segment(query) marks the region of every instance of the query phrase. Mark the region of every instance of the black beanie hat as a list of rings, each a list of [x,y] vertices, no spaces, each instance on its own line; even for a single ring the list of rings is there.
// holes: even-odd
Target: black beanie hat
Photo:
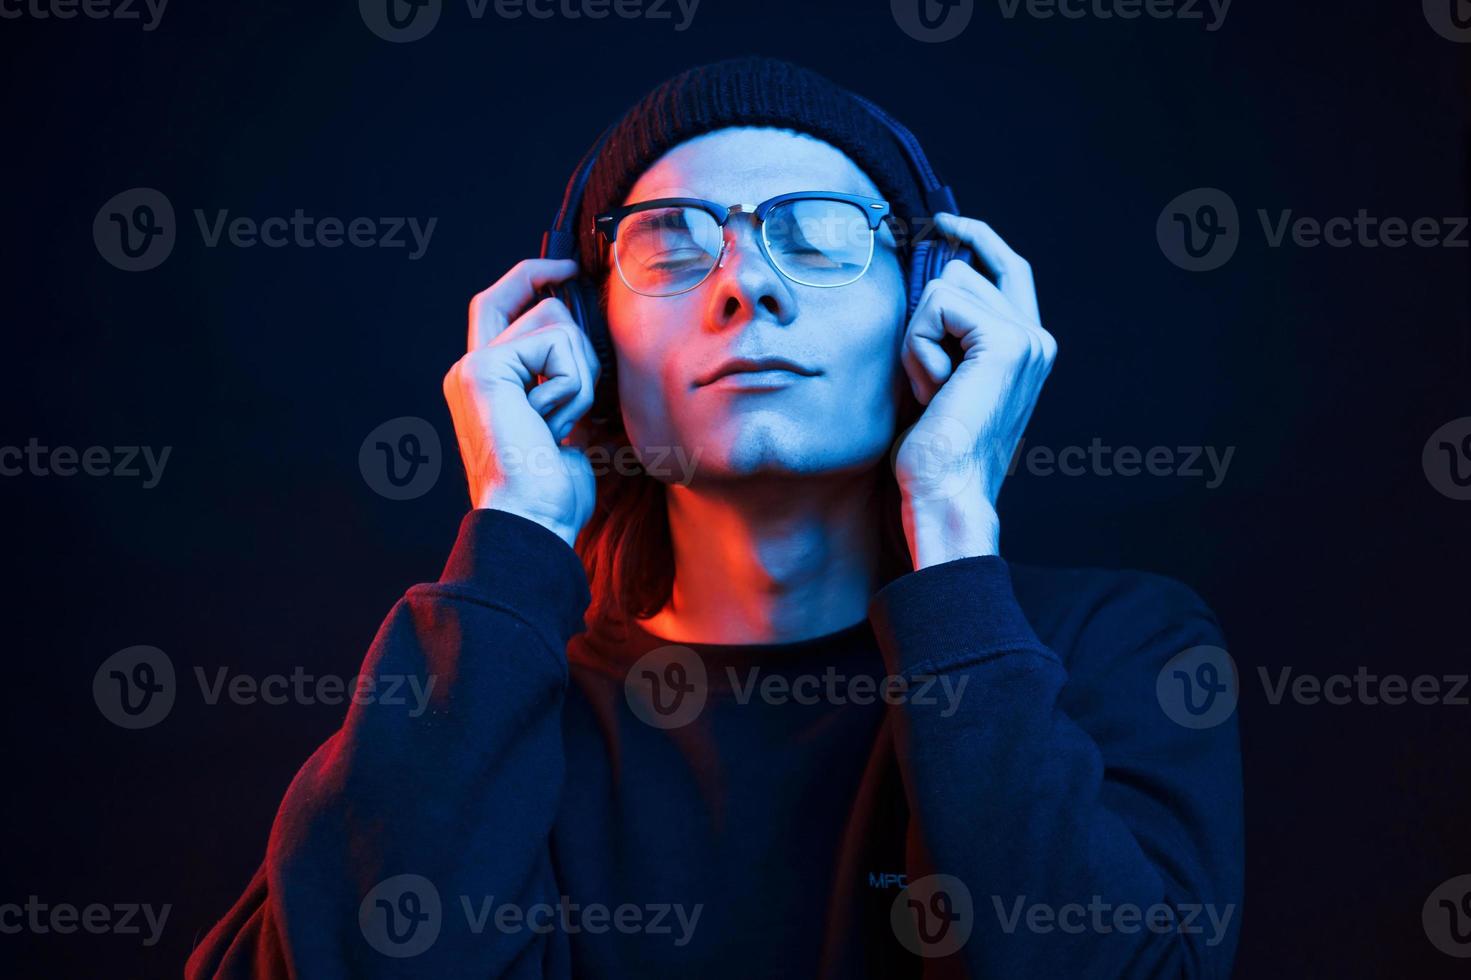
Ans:
[[[615,124],[590,173],[576,222],[583,273],[598,278],[606,271],[598,235],[593,229],[593,216],[620,205],[640,175],[669,149],[700,134],[731,126],[773,126],[808,133],[844,151],[880,189],[902,227],[912,227],[913,220],[926,215],[922,189],[894,135],[850,92],[815,72],[779,59],[752,56],[722,61],[692,68],[668,79],[651,90]]]

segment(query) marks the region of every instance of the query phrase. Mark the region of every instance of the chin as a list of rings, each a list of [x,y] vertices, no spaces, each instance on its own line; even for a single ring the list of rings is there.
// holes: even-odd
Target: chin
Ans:
[[[873,466],[884,455],[885,446],[837,445],[820,438],[820,433],[832,433],[834,429],[815,425],[803,433],[784,433],[770,429],[747,431],[741,437],[716,447],[705,442],[698,472],[701,477],[716,480],[730,480],[765,477],[795,477],[829,475],[844,472],[860,472]]]

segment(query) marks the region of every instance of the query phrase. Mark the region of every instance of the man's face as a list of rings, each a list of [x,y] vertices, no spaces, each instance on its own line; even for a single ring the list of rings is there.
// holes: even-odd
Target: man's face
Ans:
[[[667,481],[682,475],[656,464],[677,449],[697,462],[691,482],[737,479],[757,474],[792,475],[865,470],[885,454],[894,434],[897,397],[903,378],[898,356],[905,311],[905,285],[890,229],[880,225],[871,266],[855,283],[829,288],[798,284],[779,273],[763,254],[753,217],[733,214],[726,226],[724,261],[697,288],[671,297],[651,297],[632,292],[614,270],[609,276],[608,317],[618,363],[618,391],[629,441],[656,478]],[[703,198],[723,204],[755,204],[782,193],[811,190],[839,191],[871,197],[882,196],[863,172],[840,150],[815,138],[785,130],[745,127],[710,132],[671,149],[642,175],[623,203],[678,196]],[[702,381],[729,359],[783,357],[812,373],[734,374],[709,384]]]

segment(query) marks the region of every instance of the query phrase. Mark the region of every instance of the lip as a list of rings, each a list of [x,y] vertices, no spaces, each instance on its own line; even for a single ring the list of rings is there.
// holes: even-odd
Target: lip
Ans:
[[[703,387],[709,390],[732,391],[764,391],[781,389],[789,386],[810,376],[786,370],[762,370],[760,371],[742,371],[723,375]]]
[[[782,357],[764,356],[757,358],[736,358],[725,361],[697,380],[696,385],[702,387],[725,379],[726,386],[747,384],[756,387],[770,387],[774,383],[788,383],[798,377],[811,377],[820,372]]]

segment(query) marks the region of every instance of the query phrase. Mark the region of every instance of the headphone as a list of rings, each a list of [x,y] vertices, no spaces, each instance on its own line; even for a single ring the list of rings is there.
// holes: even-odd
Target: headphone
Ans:
[[[577,324],[587,333],[601,364],[600,380],[613,378],[616,367],[610,332],[601,308],[598,287],[580,275],[574,279],[547,287],[541,292],[562,301]],[[606,128],[580,161],[567,186],[551,228],[542,237],[540,257],[555,259],[574,258],[579,237],[571,225],[580,207],[589,176],[601,151],[617,123]],[[938,178],[913,133],[867,98],[853,94],[853,98],[868,110],[894,137],[924,193],[924,204],[931,217],[939,211],[959,214],[953,191]],[[970,250],[943,237],[931,237],[932,225],[912,242],[907,278],[907,316],[913,316],[927,282],[940,276],[946,264],[954,258],[973,263]]]

